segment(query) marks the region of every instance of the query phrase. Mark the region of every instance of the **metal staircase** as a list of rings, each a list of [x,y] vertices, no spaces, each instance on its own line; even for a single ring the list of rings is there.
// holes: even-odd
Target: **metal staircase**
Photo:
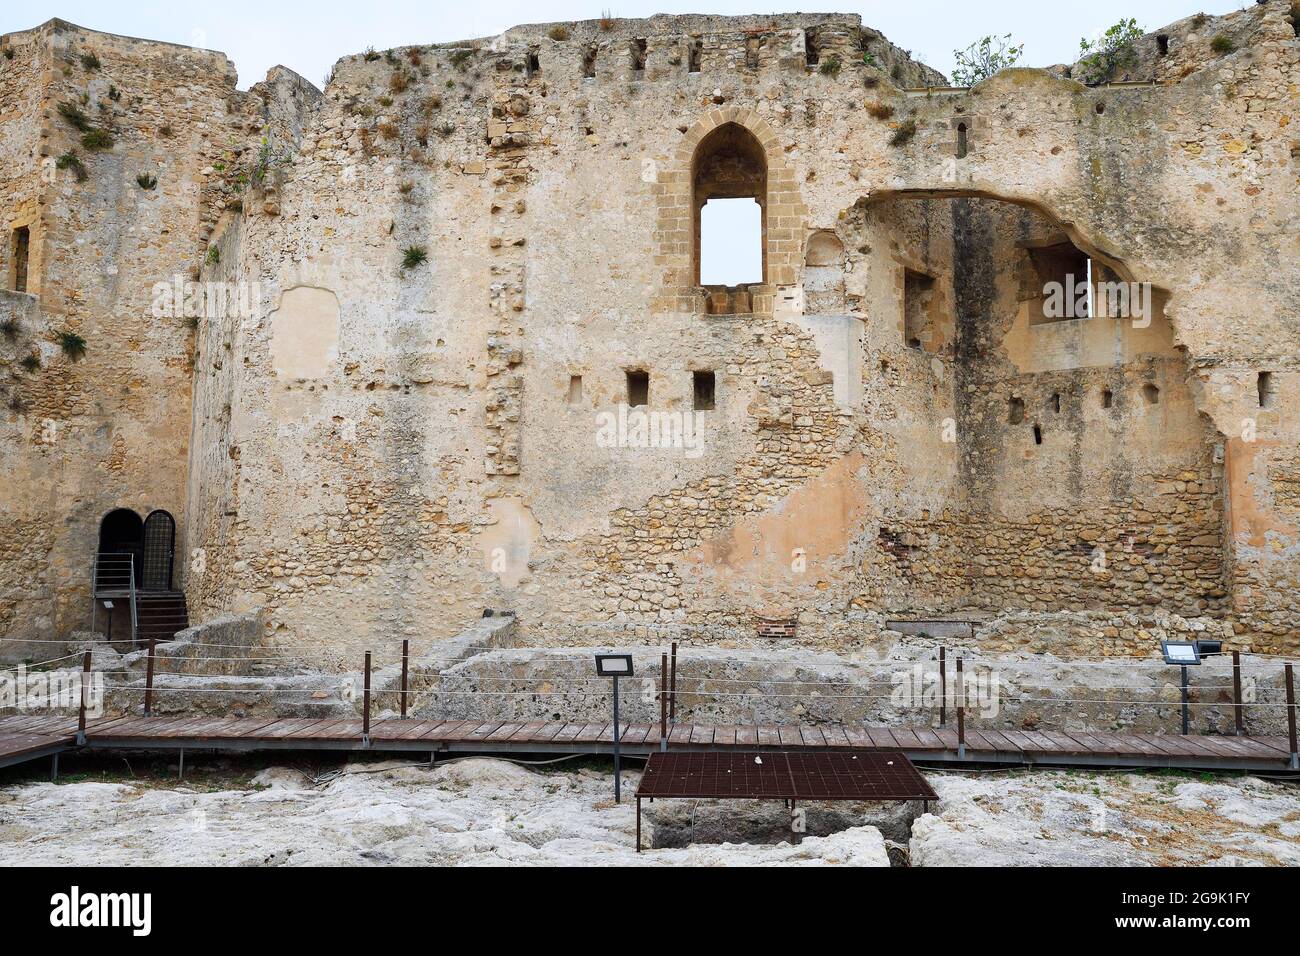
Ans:
[[[131,641],[133,645],[147,645],[150,641],[161,642],[171,640],[177,632],[189,626],[186,598],[183,592],[141,588],[137,574],[137,560],[133,553],[101,553],[96,555],[92,573],[92,592],[93,596],[92,629],[98,631],[98,617],[103,612],[112,613],[124,610],[129,613],[131,625]],[[112,608],[107,608],[104,602],[112,602]]]

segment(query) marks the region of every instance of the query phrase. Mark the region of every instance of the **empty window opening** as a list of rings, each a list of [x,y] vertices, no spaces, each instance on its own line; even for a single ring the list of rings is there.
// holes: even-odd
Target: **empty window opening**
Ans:
[[[1113,407],[1113,401],[1114,397],[1113,392],[1109,389],[1102,390],[1102,408],[1109,409]]]
[[[693,406],[695,410],[713,410],[715,406],[715,373],[711,371],[693,371]]]
[[[1273,408],[1276,401],[1276,383],[1273,373],[1268,371],[1258,372],[1257,381],[1258,404],[1259,408]]]
[[[759,38],[753,37],[745,39],[745,64],[746,68],[752,70],[757,69],[759,65],[760,49],[761,42]]]
[[[733,286],[766,281],[766,248],[767,164],[765,151],[755,136],[742,125],[729,121],[714,129],[696,148],[692,166],[694,222],[694,264],[696,285],[715,286]],[[720,312],[739,313],[741,308],[723,307]],[[710,293],[727,291],[711,289]]]
[[[1169,46],[1169,36],[1164,34],[1158,34],[1156,38],[1157,42],[1158,53],[1160,56],[1164,56],[1168,54]]]
[[[762,211],[755,199],[714,199],[706,202],[700,213],[700,284],[732,286],[762,282]]]
[[[12,277],[11,287],[15,292],[26,292],[28,287],[28,272],[30,237],[29,227],[24,226],[13,230],[11,247]]]
[[[584,78],[594,78],[596,74],[597,48],[594,46],[588,46],[583,54],[582,67]]]
[[[966,158],[968,150],[967,127],[965,123],[959,123],[957,127],[957,133],[956,156],[959,159]]]
[[[806,63],[807,67],[813,67],[818,65],[819,61],[819,54],[815,38],[811,32],[805,30],[804,40]]]
[[[1050,403],[1054,414],[1060,414],[1062,408],[1061,397],[1060,393],[1054,393],[1051,398],[1051,402]]]
[[[1043,441],[1043,434],[1041,426],[1036,423],[1033,427],[1033,434],[1035,445],[1042,445]]]
[[[1026,249],[1032,267],[1033,301],[1030,306],[1030,324],[1035,325],[1067,320],[1088,318],[1095,313],[1093,297],[1093,263],[1089,256],[1068,241],[1053,245]]]
[[[904,268],[903,312],[904,316],[904,340],[909,348],[936,351],[934,318],[933,313],[935,282],[933,277],[924,273]]]
[[[701,69],[702,40],[698,38],[693,38],[690,43],[688,49],[688,72],[693,73],[699,73]]]
[[[583,383],[582,376],[578,375],[570,376],[567,398],[568,405],[577,405],[581,403],[583,396]]]
[[[1143,385],[1142,390],[1143,396],[1146,402],[1151,405],[1158,404],[1160,399],[1160,389],[1156,386],[1150,383]]]
[[[1025,406],[1023,400],[1014,396],[1009,401],[1009,411],[1008,420],[1010,424],[1015,425],[1023,423],[1024,419]]]
[[[539,55],[537,51],[530,49],[526,55],[525,63],[526,75],[530,78],[541,71]]]
[[[649,405],[649,372],[642,370],[627,370],[626,374],[627,388],[627,404],[631,407],[643,407]]]
[[[638,73],[644,71],[646,66],[647,52],[647,39],[634,39],[630,47],[630,61],[632,71]]]

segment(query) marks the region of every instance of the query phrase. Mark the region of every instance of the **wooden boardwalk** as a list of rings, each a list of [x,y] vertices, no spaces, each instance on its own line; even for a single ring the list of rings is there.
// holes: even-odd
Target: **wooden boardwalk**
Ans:
[[[918,763],[956,762],[1005,765],[1142,767],[1287,772],[1289,758],[1288,739],[1278,736],[1230,736],[1087,733],[1050,731],[968,730],[963,754],[955,730],[912,727],[720,725],[677,724],[670,727],[669,746],[671,750],[838,750],[859,749],[901,751]],[[577,722],[388,719],[372,721],[367,740],[362,719],[182,716],[96,718],[87,722],[85,746],[90,749],[253,751],[270,749],[436,753],[610,753],[612,749],[612,724]],[[0,717],[0,767],[75,748],[77,721],[72,717]],[[621,728],[620,749],[628,755],[645,755],[659,748],[659,724],[633,723]]]

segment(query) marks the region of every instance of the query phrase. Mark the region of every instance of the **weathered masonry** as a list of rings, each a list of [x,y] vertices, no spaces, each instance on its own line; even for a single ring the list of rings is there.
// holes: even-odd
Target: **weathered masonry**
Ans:
[[[514,610],[533,641],[626,640],[673,631],[704,638],[869,641],[872,620],[1027,612],[1173,613],[1212,620],[1254,651],[1300,650],[1300,121],[1300,16],[1288,0],[1272,0],[1224,17],[1189,17],[1142,39],[1126,71],[1087,87],[1063,68],[1007,70],[970,89],[956,88],[849,15],[662,17],[516,27],[495,38],[344,56],[322,92],[282,67],[244,93],[222,54],[92,32],[58,20],[0,38],[0,461],[0,633],[29,640],[61,638],[92,623],[91,587],[117,595],[116,634],[261,607],[271,640],[355,654],[373,638],[454,632],[486,607]],[[710,202],[752,203],[756,267],[743,283],[705,281]],[[1149,653],[1141,642],[1115,642],[1107,653]]]

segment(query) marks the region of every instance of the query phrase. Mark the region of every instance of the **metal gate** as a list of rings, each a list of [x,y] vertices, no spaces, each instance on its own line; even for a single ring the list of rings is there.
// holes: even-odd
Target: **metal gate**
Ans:
[[[141,589],[168,591],[172,590],[172,570],[175,530],[174,518],[166,511],[156,510],[147,515],[144,526],[143,567]]]

